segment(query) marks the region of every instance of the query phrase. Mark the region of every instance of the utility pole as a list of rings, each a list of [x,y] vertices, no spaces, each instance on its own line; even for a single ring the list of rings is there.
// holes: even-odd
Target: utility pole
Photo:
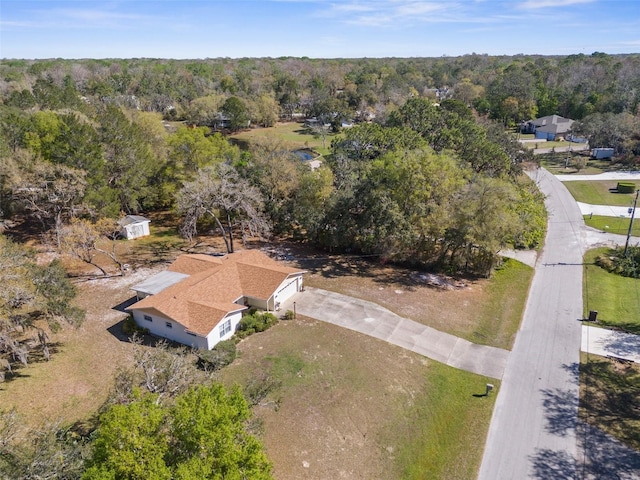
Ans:
[[[638,194],[640,193],[640,189],[636,190],[636,195],[634,200],[634,204],[633,208],[631,212],[631,216],[627,235],[623,256],[626,257],[630,239],[635,212],[636,207],[638,199]]]

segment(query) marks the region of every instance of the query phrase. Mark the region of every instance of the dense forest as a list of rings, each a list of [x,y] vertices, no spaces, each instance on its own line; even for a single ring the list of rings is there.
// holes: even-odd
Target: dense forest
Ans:
[[[505,246],[533,248],[543,241],[546,218],[542,195],[522,174],[523,165],[534,160],[511,133],[521,121],[554,113],[577,120],[575,131],[587,137],[594,146],[614,146],[618,160],[633,166],[640,157],[640,55],[594,55],[494,57],[476,54],[453,58],[353,59],[263,58],[187,60],[134,59],[122,60],[4,60],[0,62],[0,228],[7,230],[23,221],[36,225],[51,249],[93,265],[98,251],[123,268],[116,254],[103,246],[117,237],[117,219],[126,214],[173,210],[180,219],[180,233],[193,239],[204,226],[217,229],[230,253],[246,238],[288,238],[330,251],[368,254],[389,261],[454,273],[488,275],[496,265],[498,251]],[[181,401],[169,409],[154,397],[140,396],[140,374],[128,373],[125,399],[104,417],[85,478],[114,478],[123,462],[110,464],[109,435],[136,424],[141,437],[157,447],[154,465],[166,474],[161,478],[192,478],[191,473],[219,468],[211,458],[190,458],[181,446],[191,434],[180,420],[201,405],[224,405],[228,418],[246,420],[247,408],[236,391],[228,394],[215,388],[180,389]],[[45,321],[53,331],[64,322],[80,323],[84,313],[68,305],[75,292],[58,260],[42,266],[29,251],[0,234],[0,375],[38,349],[48,356]],[[281,121],[301,121],[311,118],[316,122],[310,128],[331,141],[321,167],[311,170],[279,137],[267,137],[240,148],[227,135],[242,129],[270,127]],[[58,445],[52,431],[36,434],[50,451],[29,440],[18,448],[2,442],[0,465],[8,472],[22,472],[26,468],[82,470],[82,455],[65,443]],[[255,478],[268,478],[269,464],[248,436],[237,449]],[[2,431],[11,433],[11,413],[2,412]],[[152,423],[140,420],[142,410],[153,413]],[[55,458],[65,459],[57,466],[49,461]],[[205,438],[212,445],[221,439]]]

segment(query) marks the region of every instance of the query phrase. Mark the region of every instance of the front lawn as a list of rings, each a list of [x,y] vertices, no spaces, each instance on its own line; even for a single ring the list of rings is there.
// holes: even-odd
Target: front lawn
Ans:
[[[559,152],[555,153],[543,154],[538,156],[541,165],[554,175],[566,175],[570,174],[593,175],[601,173],[605,171],[613,170],[609,161],[595,160],[578,153],[570,153],[570,157],[567,162],[567,156],[570,152]],[[574,165],[576,160],[586,160],[586,165],[582,168],[578,170]]]
[[[598,324],[610,327],[619,328],[632,333],[640,333],[640,280],[622,276],[608,272],[594,263],[598,255],[608,254],[609,248],[600,248],[588,251],[585,255],[584,262],[583,288],[584,302],[584,318],[588,318],[588,312],[593,310],[598,312]]]
[[[604,180],[602,181],[571,181],[563,182],[576,201],[596,205],[625,206],[631,207],[633,204],[635,193],[617,193],[615,190],[618,182],[615,180]]]
[[[296,149],[310,148],[322,155],[328,155],[329,149],[332,139],[335,138],[335,134],[328,134],[324,140],[319,136],[313,135],[310,130],[304,127],[301,123],[293,122],[279,123],[276,126],[267,128],[255,128],[247,130],[231,135],[230,138],[240,143],[247,143],[257,137],[273,135],[279,137],[288,142]]]
[[[608,233],[623,235],[627,235],[630,221],[630,217],[616,217],[591,215],[584,215],[583,217],[586,225]],[[640,236],[640,219],[635,218],[633,223],[632,236]]]
[[[276,478],[319,480],[333,478],[466,480],[476,478],[496,396],[482,397],[487,381],[499,387],[499,381],[452,368],[377,339],[330,324],[301,317],[296,320],[283,321],[266,332],[251,336],[238,345],[239,359],[219,373],[224,383],[247,385],[250,391],[269,391],[253,409],[262,428],[267,454],[274,464]]]
[[[630,362],[622,362],[582,352],[580,371],[580,418],[587,423],[616,438],[632,448],[640,451],[640,365]]]

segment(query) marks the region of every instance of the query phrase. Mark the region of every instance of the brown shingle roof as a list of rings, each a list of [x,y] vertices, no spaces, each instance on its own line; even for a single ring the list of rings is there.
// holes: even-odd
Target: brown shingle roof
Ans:
[[[168,268],[169,271],[191,275],[210,269],[214,265],[221,264],[222,262],[221,257],[215,257],[210,255],[198,254],[183,254],[176,259]]]
[[[258,250],[247,250],[220,257],[192,254],[179,256],[168,270],[189,274],[190,276],[155,295],[149,296],[129,307],[129,309],[155,310],[164,316],[180,323],[192,332],[205,336],[229,313],[247,308],[234,302],[244,296],[267,300],[273,295],[280,284],[291,274],[302,274],[302,270],[282,266]]]

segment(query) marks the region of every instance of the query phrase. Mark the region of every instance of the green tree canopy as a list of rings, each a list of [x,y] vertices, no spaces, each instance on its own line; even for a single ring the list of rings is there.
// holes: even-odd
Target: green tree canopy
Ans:
[[[201,479],[242,479],[271,480],[271,466],[259,441],[247,432],[246,423],[250,416],[250,410],[239,388],[235,386],[230,392],[218,384],[194,387],[177,397],[172,405],[158,403],[156,395],[138,393],[131,403],[124,405],[113,405],[101,417],[88,467],[83,476],[83,480],[106,479],[138,480],[157,479],[178,479],[182,480]]]

